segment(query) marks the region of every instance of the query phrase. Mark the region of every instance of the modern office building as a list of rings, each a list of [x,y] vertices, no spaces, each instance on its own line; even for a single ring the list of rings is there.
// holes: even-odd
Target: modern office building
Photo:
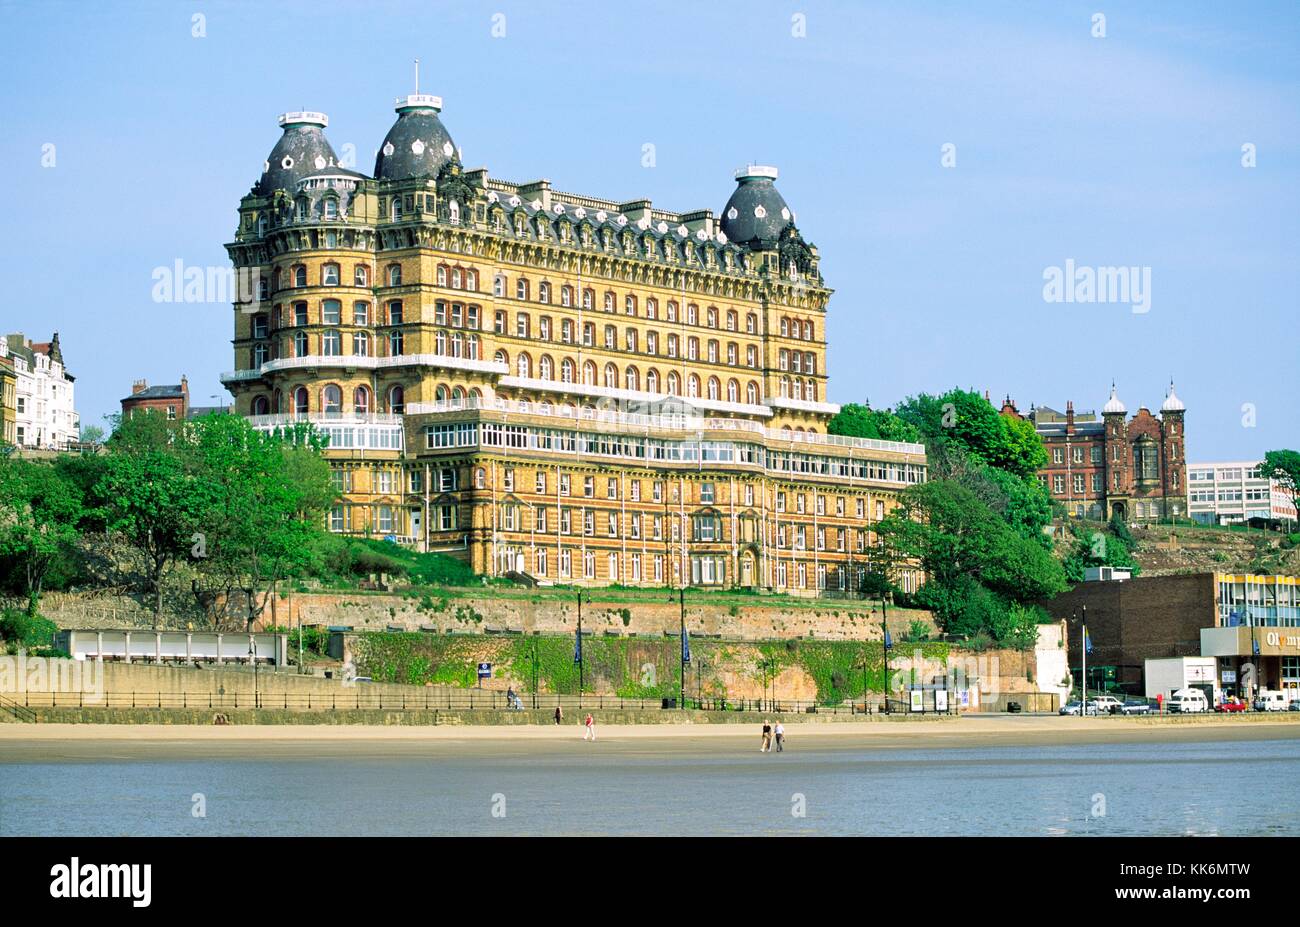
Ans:
[[[1081,629],[1085,617],[1093,649],[1088,658],[1091,683],[1096,684],[1099,672],[1115,680],[1128,692],[1143,693],[1145,661],[1189,657],[1216,658],[1215,690],[1221,694],[1254,695],[1245,689],[1285,690],[1292,698],[1300,697],[1300,578],[1292,576],[1203,573],[1080,583],[1068,592],[1043,604],[1054,618],[1068,622],[1072,665],[1078,667]]]
[[[825,427],[839,407],[827,400],[826,319],[831,292],[822,279],[819,256],[776,186],[776,168],[743,167],[723,210],[666,211],[643,199],[620,201],[554,190],[547,179],[516,183],[464,168],[432,95],[416,94],[397,101],[397,119],[380,146],[372,176],[341,166],[325,135],[328,118],[312,111],[281,116],[283,133],[239,208],[239,227],[227,248],[241,283],[234,315],[235,370],[223,376],[238,412],[267,430],[307,419],[326,433],[340,501],[327,518],[332,531],[378,536],[462,555],[481,573],[523,572],[547,583],[761,586],[796,592],[858,589],[876,543],[871,528],[894,504],[897,492],[927,476],[923,446],[829,436]],[[896,580],[913,588],[920,578],[907,569]]]
[[[1252,520],[1296,523],[1297,513],[1294,504],[1277,482],[1263,473],[1261,460],[1211,463],[1194,463],[1187,466],[1189,513],[1194,520],[1206,524],[1232,524]]]

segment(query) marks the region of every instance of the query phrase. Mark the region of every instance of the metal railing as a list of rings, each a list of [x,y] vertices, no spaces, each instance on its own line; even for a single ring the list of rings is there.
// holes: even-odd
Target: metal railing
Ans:
[[[584,710],[678,710],[678,698],[632,698],[597,693],[571,694],[518,693],[515,702],[508,701],[506,691],[446,688],[399,692],[369,691],[371,685],[362,683],[332,692],[281,693],[203,693],[125,692],[103,693],[67,692],[23,692],[21,702],[0,696],[0,708],[25,721],[37,721],[36,708],[192,710],[227,711],[241,709],[296,711],[476,711],[501,711],[524,710],[551,712],[558,706],[562,712]],[[754,712],[780,714],[878,715],[883,713],[914,714],[906,702],[893,699],[870,698],[829,705],[810,700],[754,699],[687,696],[682,706],[688,710],[714,712]],[[949,715],[956,712],[955,700],[949,700]],[[926,706],[925,714],[935,714],[933,706]]]

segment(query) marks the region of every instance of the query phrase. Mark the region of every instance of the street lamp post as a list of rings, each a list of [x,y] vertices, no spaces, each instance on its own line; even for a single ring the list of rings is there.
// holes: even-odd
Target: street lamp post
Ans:
[[[577,631],[575,655],[579,668],[579,707],[581,710],[583,703],[583,691],[585,682],[584,671],[584,656],[582,642],[582,618],[583,590],[579,588],[577,596]]]
[[[680,636],[679,640],[680,650],[679,654],[680,664],[679,689],[680,709],[685,709],[684,693],[687,658],[687,644],[685,624],[685,604],[684,599],[685,585],[679,589],[680,612]]]
[[[260,708],[260,694],[258,684],[257,649],[255,637],[250,633],[249,652],[249,656],[254,668],[255,690],[255,708]]]

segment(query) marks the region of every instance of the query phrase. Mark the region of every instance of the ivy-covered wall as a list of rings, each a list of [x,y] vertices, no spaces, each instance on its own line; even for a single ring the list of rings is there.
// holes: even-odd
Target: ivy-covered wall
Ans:
[[[380,682],[477,686],[477,663],[493,663],[493,678],[484,685],[503,689],[510,684],[522,691],[575,694],[579,685],[578,666],[573,662],[574,640],[572,636],[493,637],[423,633],[364,632],[348,637],[348,650],[359,673]],[[771,697],[786,699],[815,699],[821,704],[832,704],[883,690],[884,652],[880,642],[799,640],[764,642],[744,642],[692,639],[692,663],[687,672],[687,691],[690,696],[745,698],[760,697],[767,678]],[[642,698],[674,697],[679,692],[679,642],[675,639],[584,638],[584,691]],[[894,668],[918,649],[927,660],[947,661],[948,644],[930,642],[921,644],[900,644],[890,657]]]

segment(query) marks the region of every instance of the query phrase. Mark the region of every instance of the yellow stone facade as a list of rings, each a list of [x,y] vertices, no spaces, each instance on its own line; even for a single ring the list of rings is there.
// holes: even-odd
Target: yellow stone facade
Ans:
[[[737,172],[741,186],[723,217],[555,192],[546,180],[519,185],[462,169],[448,138],[434,174],[427,152],[445,134],[427,97],[409,97],[371,177],[337,166],[319,113],[289,114],[262,179],[241,202],[238,234],[228,246],[242,292],[234,307],[236,369],[223,377],[239,413],[268,429],[305,417],[326,433],[340,501],[329,517],[329,528],[457,553],[483,574],[526,573],[546,583],[749,586],[804,592],[857,588],[875,542],[870,526],[890,509],[899,490],[926,477],[922,446],[827,436],[826,425],[838,407],[826,401],[826,313],[831,291],[822,283],[816,249],[804,243],[766,167]],[[755,235],[743,246],[727,239],[727,228]],[[425,157],[411,167],[394,140]],[[739,205],[763,222],[737,221]],[[919,578],[908,570],[898,581],[913,587]]]
[[[17,379],[11,360],[6,357],[0,357],[0,444],[17,445],[16,427],[17,405]]]

